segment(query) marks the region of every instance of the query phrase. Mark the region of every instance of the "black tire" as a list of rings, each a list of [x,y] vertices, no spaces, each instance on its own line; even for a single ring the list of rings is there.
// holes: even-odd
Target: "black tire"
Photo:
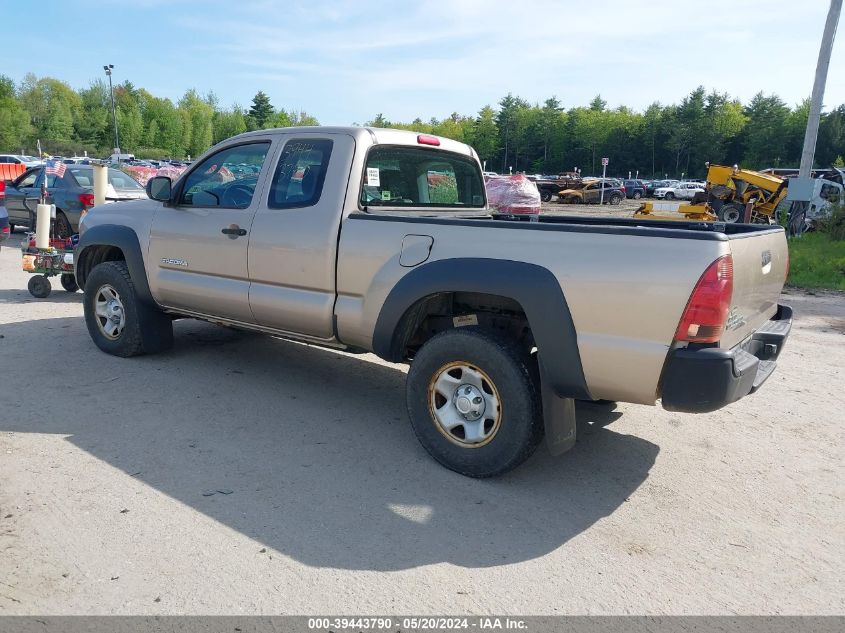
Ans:
[[[28,286],[28,290],[33,297],[38,298],[45,298],[50,295],[52,288],[49,279],[43,275],[34,275],[29,279]]]
[[[70,238],[73,232],[71,224],[63,211],[57,209],[56,217],[54,224],[54,234],[56,238]]]
[[[14,233],[16,226],[15,224],[10,222],[9,225],[10,234],[13,233]]]
[[[720,220],[726,223],[738,223],[742,222],[745,208],[740,205],[730,203],[722,206],[717,213]]]
[[[86,324],[91,338],[102,351],[115,356],[128,357],[166,350],[173,345],[172,321],[169,316],[140,302],[125,261],[108,261],[97,265],[89,274],[85,284],[84,311]],[[107,287],[111,287],[118,295],[124,318],[122,330],[113,337],[106,336],[105,327],[96,313],[95,304],[98,297]]]
[[[534,362],[529,355],[514,342],[474,328],[462,328],[442,332],[425,343],[413,360],[407,377],[406,394],[408,412],[416,436],[430,455],[445,467],[464,475],[479,478],[495,476],[509,471],[524,461],[533,453],[544,434],[539,389]],[[459,363],[487,377],[492,385],[487,392],[497,394],[500,406],[490,435],[482,444],[470,445],[445,430],[437,423],[433,410],[437,396],[429,388],[451,363]],[[491,421],[482,416],[484,425]]]
[[[552,198],[552,193],[549,191],[543,190],[545,191],[540,191],[540,195],[542,203],[543,202],[550,202]]]
[[[609,204],[612,205],[617,205],[621,204],[622,198],[622,196],[618,194],[612,194],[609,199]]]
[[[67,292],[74,293],[78,291],[79,287],[72,273],[63,273],[60,277],[60,281],[62,286]]]
[[[641,197],[642,199],[642,193],[638,191],[635,191],[632,196],[634,198],[632,199],[639,200]]]
[[[667,200],[671,200],[675,199],[675,195],[671,192],[667,192],[664,197]]]

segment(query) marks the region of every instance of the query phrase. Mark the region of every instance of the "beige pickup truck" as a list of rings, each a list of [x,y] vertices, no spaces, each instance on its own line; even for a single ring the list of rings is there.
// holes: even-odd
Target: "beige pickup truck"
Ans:
[[[469,146],[443,138],[389,129],[305,127],[249,132],[217,144],[176,181],[155,177],[146,185],[149,199],[97,207],[84,217],[76,259],[76,279],[85,292],[84,309],[89,335],[103,352],[126,357],[168,349],[173,343],[172,319],[190,317],[354,352],[371,352],[388,361],[409,363],[406,403],[412,427],[426,450],[444,466],[469,476],[484,477],[505,472],[527,459],[544,437],[553,454],[563,452],[575,444],[575,399],[626,401],[686,412],[712,411],[756,391],[773,370],[791,327],[791,309],[777,303],[789,267],[784,231],[778,226],[644,221],[609,218],[541,217],[538,222],[507,221],[490,217],[478,156]]]

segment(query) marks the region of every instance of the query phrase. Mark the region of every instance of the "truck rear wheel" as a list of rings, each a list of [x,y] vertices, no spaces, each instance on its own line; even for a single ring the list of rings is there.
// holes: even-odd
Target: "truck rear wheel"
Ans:
[[[543,436],[543,428],[539,390],[534,377],[533,362],[529,355],[513,342],[476,329],[447,330],[435,336],[419,350],[410,367],[406,388],[407,406],[412,426],[423,447],[442,465],[461,474],[473,477],[489,477],[505,473],[523,462],[533,453]]]
[[[550,202],[552,198],[552,194],[551,192],[547,190],[542,190],[544,191],[540,191],[540,195],[542,203],[543,202]]]
[[[173,345],[172,322],[166,314],[142,304],[138,299],[134,284],[125,261],[109,261],[96,265],[85,282],[84,311],[87,328],[93,341],[102,351],[116,356],[127,357],[164,350]]]

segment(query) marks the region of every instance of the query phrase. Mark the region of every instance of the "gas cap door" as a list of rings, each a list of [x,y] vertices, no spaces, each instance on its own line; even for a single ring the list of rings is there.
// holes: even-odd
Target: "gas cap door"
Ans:
[[[409,234],[404,236],[399,261],[400,265],[404,267],[414,267],[426,261],[429,257],[433,243],[433,237],[426,235],[419,235]]]

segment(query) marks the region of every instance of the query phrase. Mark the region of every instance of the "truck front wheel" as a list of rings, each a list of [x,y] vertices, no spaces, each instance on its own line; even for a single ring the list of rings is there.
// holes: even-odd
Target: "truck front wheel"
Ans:
[[[409,416],[416,435],[425,449],[442,465],[461,474],[473,477],[489,477],[505,473],[523,462],[533,453],[543,436],[543,427],[539,391],[531,357],[514,342],[474,329],[454,329],[436,335],[421,348],[412,362],[408,375],[406,393]]]
[[[552,198],[552,194],[551,191],[545,190],[541,190],[540,193],[541,201],[544,202],[550,202]]]
[[[166,314],[142,304],[138,299],[134,284],[125,261],[108,261],[95,266],[86,280],[83,304],[86,324],[92,340],[102,351],[116,356],[127,357],[159,351],[171,347],[173,341],[172,322]]]

